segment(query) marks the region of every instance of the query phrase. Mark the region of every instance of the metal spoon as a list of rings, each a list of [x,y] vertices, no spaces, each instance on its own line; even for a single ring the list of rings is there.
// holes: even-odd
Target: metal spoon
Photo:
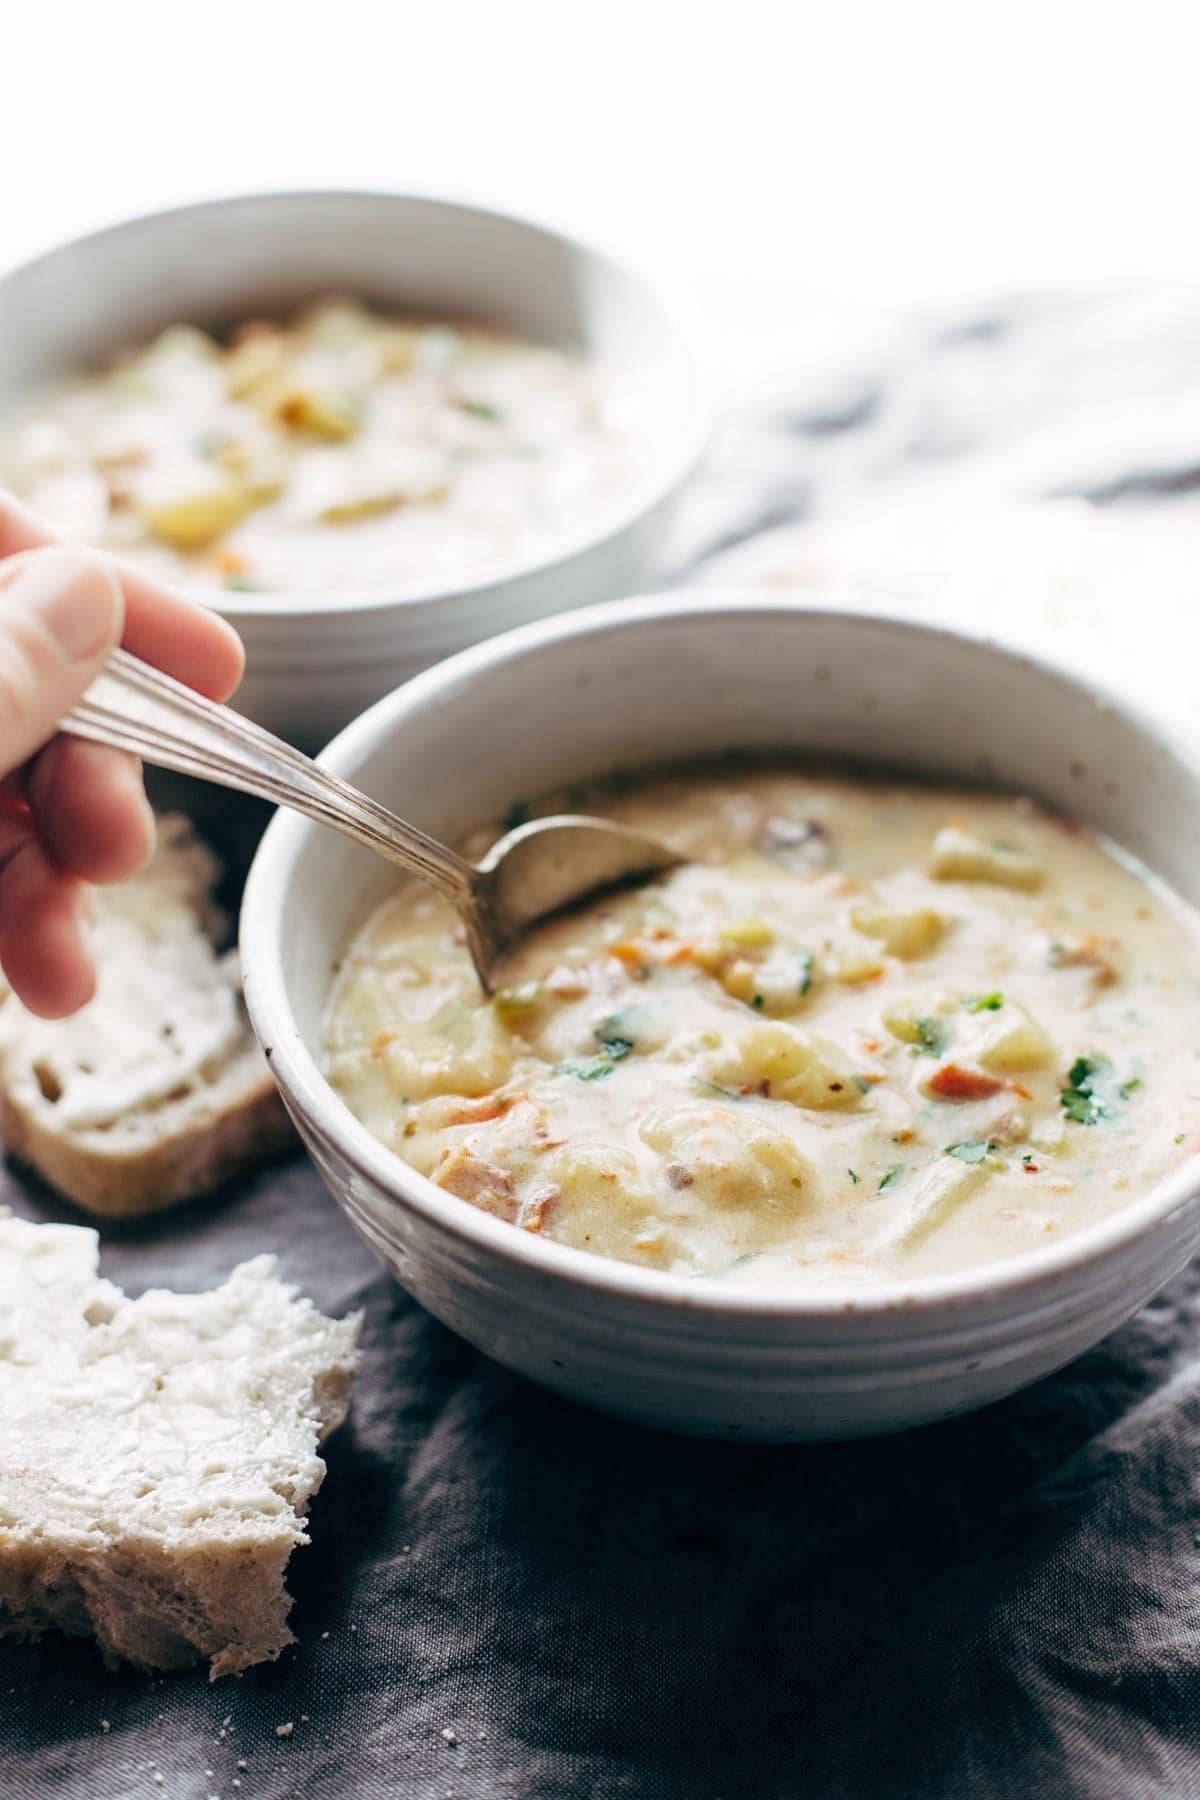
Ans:
[[[522,825],[499,838],[479,864],[473,864],[233,710],[209,700],[120,649],[61,725],[61,731],[137,754],[153,764],[230,787],[291,808],[340,831],[435,886],[456,907],[465,925],[472,959],[485,992],[491,992],[496,963],[533,922],[610,886],[659,874],[684,860],[669,848],[600,819],[558,814]]]

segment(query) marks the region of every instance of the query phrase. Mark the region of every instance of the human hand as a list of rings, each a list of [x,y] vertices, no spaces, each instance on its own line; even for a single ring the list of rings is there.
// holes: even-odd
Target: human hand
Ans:
[[[120,882],[141,867],[152,853],[154,824],[135,757],[56,733],[56,724],[77,702],[118,644],[214,699],[224,700],[240,680],[244,659],[240,639],[219,617],[97,553],[55,544],[15,502],[0,492],[0,966],[15,993],[30,1010],[47,1018],[67,1015],[87,1002],[95,987],[82,927],[84,884]]]

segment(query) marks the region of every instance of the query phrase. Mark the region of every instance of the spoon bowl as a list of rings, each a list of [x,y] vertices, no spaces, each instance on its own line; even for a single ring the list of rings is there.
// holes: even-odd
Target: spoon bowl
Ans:
[[[498,960],[535,921],[618,884],[651,877],[682,861],[671,849],[602,820],[563,814],[521,825],[498,840],[479,864],[473,864],[237,712],[204,697],[120,649],[59,728],[68,734],[134,753],[154,765],[217,783],[298,811],[353,838],[438,889],[455,906],[465,926],[472,959],[484,991],[490,994]]]
[[[496,961],[533,923],[607,889],[655,876],[679,865],[684,859],[664,845],[601,819],[566,814],[549,816],[518,826],[496,841],[476,867],[475,892],[482,895],[485,906],[484,930],[477,945],[468,924],[472,956],[485,991],[490,991]]]

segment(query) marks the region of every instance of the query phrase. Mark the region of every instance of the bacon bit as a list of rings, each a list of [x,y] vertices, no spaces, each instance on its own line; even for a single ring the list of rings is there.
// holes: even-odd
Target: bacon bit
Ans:
[[[512,1175],[490,1163],[464,1146],[453,1150],[445,1150],[432,1178],[436,1184],[482,1210],[510,1223],[514,1222],[516,1212],[515,1187]]]
[[[672,940],[668,932],[663,931],[656,935],[652,931],[650,936],[621,940],[605,947],[607,955],[620,961],[640,973],[652,965],[677,965],[693,960],[695,956],[695,946],[690,942]]]
[[[1025,1115],[1019,1111],[1011,1109],[998,1116],[991,1124],[988,1135],[999,1143],[1011,1145],[1025,1141],[1028,1136],[1028,1121]]]
[[[126,478],[115,467],[103,471],[103,480],[110,508],[117,512],[128,506],[132,498],[132,490]]]
[[[1032,1162],[1022,1162],[1021,1166],[1024,1172],[1028,1174],[1035,1174],[1040,1172],[1040,1165]]]
[[[1084,967],[1090,970],[1094,986],[1099,989],[1113,985],[1117,979],[1117,970],[1109,952],[1118,949],[1118,940],[1111,938],[1102,938],[1090,932],[1079,936],[1053,940],[1048,959],[1052,966],[1058,968]]]
[[[501,1116],[508,1110],[509,1100],[496,1095],[457,1099],[442,1123],[447,1126],[486,1122]]]
[[[694,1178],[691,1172],[682,1163],[676,1162],[666,1164],[665,1171],[666,1178],[671,1188],[675,1190],[685,1189],[693,1184]]]
[[[220,550],[214,558],[214,565],[218,572],[227,576],[241,574],[247,566],[247,558],[243,555],[231,550]]]
[[[970,1101],[989,1097],[1002,1089],[1003,1083],[982,1071],[969,1069],[955,1063],[949,1063],[936,1071],[928,1081],[928,1090],[941,1098],[954,1101]]]
[[[582,996],[587,990],[587,978],[583,971],[572,968],[568,965],[562,964],[555,967],[545,978],[543,984],[546,990],[559,998],[572,998]]]
[[[552,1210],[561,1199],[561,1189],[553,1183],[531,1194],[522,1205],[518,1221],[521,1229],[534,1234],[541,1234]]]
[[[664,1252],[664,1244],[661,1235],[657,1233],[644,1232],[634,1239],[634,1248],[644,1255],[653,1258],[660,1258]]]
[[[483,1123],[504,1115],[512,1108],[528,1101],[528,1096],[521,1093],[504,1095],[489,1095],[478,1097],[455,1095],[434,1096],[422,1103],[420,1112],[423,1129],[434,1131]]]

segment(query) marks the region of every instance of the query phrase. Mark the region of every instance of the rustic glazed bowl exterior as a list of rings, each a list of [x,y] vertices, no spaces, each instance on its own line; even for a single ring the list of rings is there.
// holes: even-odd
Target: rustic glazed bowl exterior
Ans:
[[[1200,1239],[1200,1158],[1099,1225],[1039,1252],[977,1270],[837,1296],[796,1288],[730,1289],[714,1279],[677,1277],[611,1262],[516,1230],[434,1186],[370,1136],[321,1076],[322,1015],[334,966],[352,932],[393,881],[388,868],[342,838],[291,815],[271,824],[251,874],[241,924],[249,1009],[291,1112],[338,1203],[408,1290],[444,1323],[500,1362],[564,1394],[618,1415],[687,1433],[757,1440],[828,1439],[888,1431],[946,1417],[996,1400],[1075,1358],[1142,1306],[1190,1257]],[[375,706],[329,746],[324,761],[417,823],[449,839],[503,812],[514,798],[615,770],[739,747],[839,755],[1030,791],[1117,839],[1192,902],[1200,903],[1200,759],[1149,718],[1067,673],[979,638],[878,615],[846,615],[743,594],[619,602],[526,627],[439,664]]]

